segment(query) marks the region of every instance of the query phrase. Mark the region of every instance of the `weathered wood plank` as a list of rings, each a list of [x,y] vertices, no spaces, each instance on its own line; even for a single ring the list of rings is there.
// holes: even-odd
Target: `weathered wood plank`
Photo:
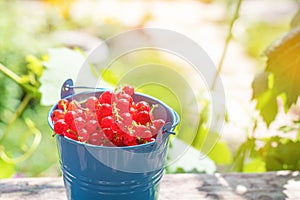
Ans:
[[[285,171],[283,172],[277,172],[257,174],[239,174],[241,173],[207,175],[203,174],[185,174],[165,175],[162,181],[160,189],[160,200],[164,200],[215,199],[234,199],[241,200],[248,199],[258,200],[279,199],[300,199],[300,176],[299,172],[291,172]],[[65,190],[63,186],[62,178],[23,178],[19,179],[6,179],[0,180],[0,199],[3,200],[41,200],[66,200]]]

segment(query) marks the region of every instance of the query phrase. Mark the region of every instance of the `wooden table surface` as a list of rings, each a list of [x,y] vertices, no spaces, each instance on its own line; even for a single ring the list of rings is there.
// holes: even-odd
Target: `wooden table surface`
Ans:
[[[245,174],[241,173],[221,174],[205,175],[207,174],[172,174],[164,175],[161,183],[160,190],[159,200],[195,200],[204,199],[249,200],[251,199],[256,200],[291,199],[300,200],[300,172],[281,171],[279,172],[273,172],[258,174]],[[62,178],[46,178],[26,178],[4,179],[0,180],[0,200],[6,200],[66,200],[65,190],[63,184]]]

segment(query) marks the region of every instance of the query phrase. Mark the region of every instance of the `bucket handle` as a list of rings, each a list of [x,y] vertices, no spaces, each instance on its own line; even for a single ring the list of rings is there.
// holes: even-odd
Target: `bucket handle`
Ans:
[[[172,125],[172,128],[175,128],[178,124],[180,120],[180,118],[177,112],[173,110],[172,110],[174,118],[174,121]]]
[[[74,84],[72,79],[67,79],[63,84],[61,88],[61,99],[62,99],[75,94],[74,89]]]
[[[75,94],[74,89],[84,89],[97,90],[101,91],[99,90],[103,90],[106,88],[99,88],[84,86],[74,86],[73,80],[71,79],[67,79],[63,84],[61,88],[61,97],[62,99]]]

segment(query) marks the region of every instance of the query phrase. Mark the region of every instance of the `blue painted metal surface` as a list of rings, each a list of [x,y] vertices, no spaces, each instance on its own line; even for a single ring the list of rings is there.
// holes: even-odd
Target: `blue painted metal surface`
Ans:
[[[166,125],[167,133],[163,134],[160,143],[156,141],[140,145],[128,147],[107,147],[90,145],[79,142],[57,135],[56,137],[64,183],[66,188],[67,194],[69,200],[87,200],[91,199],[108,200],[156,200],[158,196],[159,183],[163,174],[169,133],[171,133],[179,122],[179,117],[177,113],[161,101],[149,96],[141,94],[134,94],[134,101],[139,101],[144,100],[151,104],[155,104],[159,105],[159,109],[155,109],[154,116],[165,118],[170,124]],[[98,89],[97,91],[77,94],[68,96],[67,99],[74,99],[81,101],[92,95],[98,96],[106,89]],[[54,105],[49,112],[48,119],[49,125],[53,130],[53,125],[50,118],[51,114],[57,105]]]

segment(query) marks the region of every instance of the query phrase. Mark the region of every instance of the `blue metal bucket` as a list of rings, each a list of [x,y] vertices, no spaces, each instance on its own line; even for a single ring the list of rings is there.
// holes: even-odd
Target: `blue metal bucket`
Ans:
[[[81,143],[62,136],[56,135],[61,167],[68,198],[70,200],[96,199],[107,200],[154,200],[158,198],[158,187],[163,174],[169,135],[167,132],[160,137],[156,141],[141,145],[124,147],[111,147],[97,146]],[[145,95],[136,93],[133,97],[134,101],[146,101],[150,104],[156,104],[160,107],[155,110],[154,116],[164,118],[166,122],[169,122],[169,126],[168,131],[173,131],[175,127],[179,122],[179,116],[175,111],[162,102],[152,97]],[[100,90],[96,92],[82,93],[69,96],[67,99],[75,99],[79,101],[93,95],[99,96],[104,90]],[[49,125],[53,130],[53,126],[50,115],[56,109],[57,105],[54,105],[49,112],[48,119]]]

